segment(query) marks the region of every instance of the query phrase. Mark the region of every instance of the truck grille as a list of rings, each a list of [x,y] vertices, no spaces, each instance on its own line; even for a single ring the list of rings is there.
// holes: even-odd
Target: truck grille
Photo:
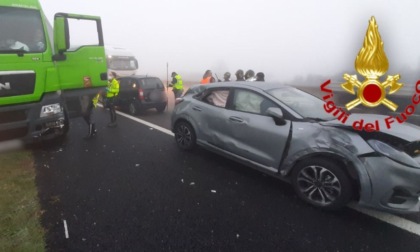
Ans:
[[[34,71],[0,71],[0,98],[3,97],[17,96],[21,95],[32,94],[34,91],[35,86],[36,76]]]

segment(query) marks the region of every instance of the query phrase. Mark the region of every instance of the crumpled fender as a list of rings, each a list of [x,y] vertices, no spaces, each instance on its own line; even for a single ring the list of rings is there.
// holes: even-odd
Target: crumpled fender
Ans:
[[[299,122],[293,122],[292,129],[292,136],[289,143],[287,154],[280,168],[280,175],[285,176],[291,171],[293,167],[298,161],[310,156],[322,154],[335,156],[341,159],[352,163],[360,181],[360,202],[368,202],[372,195],[371,184],[368,173],[364,165],[361,161],[358,156],[375,151],[355,132],[340,128],[322,126],[317,123]]]

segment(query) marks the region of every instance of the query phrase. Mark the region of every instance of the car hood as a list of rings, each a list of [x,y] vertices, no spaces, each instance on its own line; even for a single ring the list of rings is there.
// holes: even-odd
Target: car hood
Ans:
[[[361,125],[365,126],[366,124],[371,123],[375,127],[375,131],[393,136],[411,142],[415,141],[420,140],[420,127],[416,125],[406,122],[400,123],[394,118],[387,120],[391,122],[388,129],[387,124],[385,119],[391,116],[386,115],[370,114],[360,114],[356,113],[350,115],[344,124],[340,121],[338,119],[330,121],[320,123],[323,125],[344,128],[350,128],[356,131],[359,131]]]

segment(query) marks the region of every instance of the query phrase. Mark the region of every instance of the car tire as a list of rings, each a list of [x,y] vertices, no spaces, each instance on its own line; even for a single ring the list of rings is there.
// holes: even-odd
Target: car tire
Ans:
[[[183,150],[193,150],[196,145],[196,136],[195,132],[193,128],[188,122],[182,121],[177,123],[176,124],[174,128],[174,133],[176,143],[179,148]]]
[[[167,103],[163,103],[165,104],[162,104],[156,107],[157,112],[162,113],[165,109],[167,107]]]
[[[351,200],[353,192],[352,184],[350,179],[346,172],[335,162],[322,158],[312,158],[300,162],[293,168],[292,175],[292,184],[297,195],[306,202],[316,207],[326,210],[336,210],[343,207]]]
[[[137,104],[135,104],[137,103],[133,101],[131,102],[130,102],[128,106],[128,110],[129,114],[133,115],[137,115],[139,113],[139,109]]]

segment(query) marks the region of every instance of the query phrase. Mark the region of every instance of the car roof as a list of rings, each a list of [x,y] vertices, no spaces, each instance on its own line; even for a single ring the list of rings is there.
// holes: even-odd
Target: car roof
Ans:
[[[159,77],[144,75],[132,75],[128,76],[123,76],[116,78],[119,79],[134,78],[138,79],[153,78],[157,78]]]
[[[229,82],[218,82],[207,84],[206,83],[207,88],[216,87],[250,87],[256,89],[260,89],[265,91],[270,90],[276,88],[290,88],[291,86],[283,84],[279,82],[261,82],[251,81],[253,82],[247,81],[233,81]]]

